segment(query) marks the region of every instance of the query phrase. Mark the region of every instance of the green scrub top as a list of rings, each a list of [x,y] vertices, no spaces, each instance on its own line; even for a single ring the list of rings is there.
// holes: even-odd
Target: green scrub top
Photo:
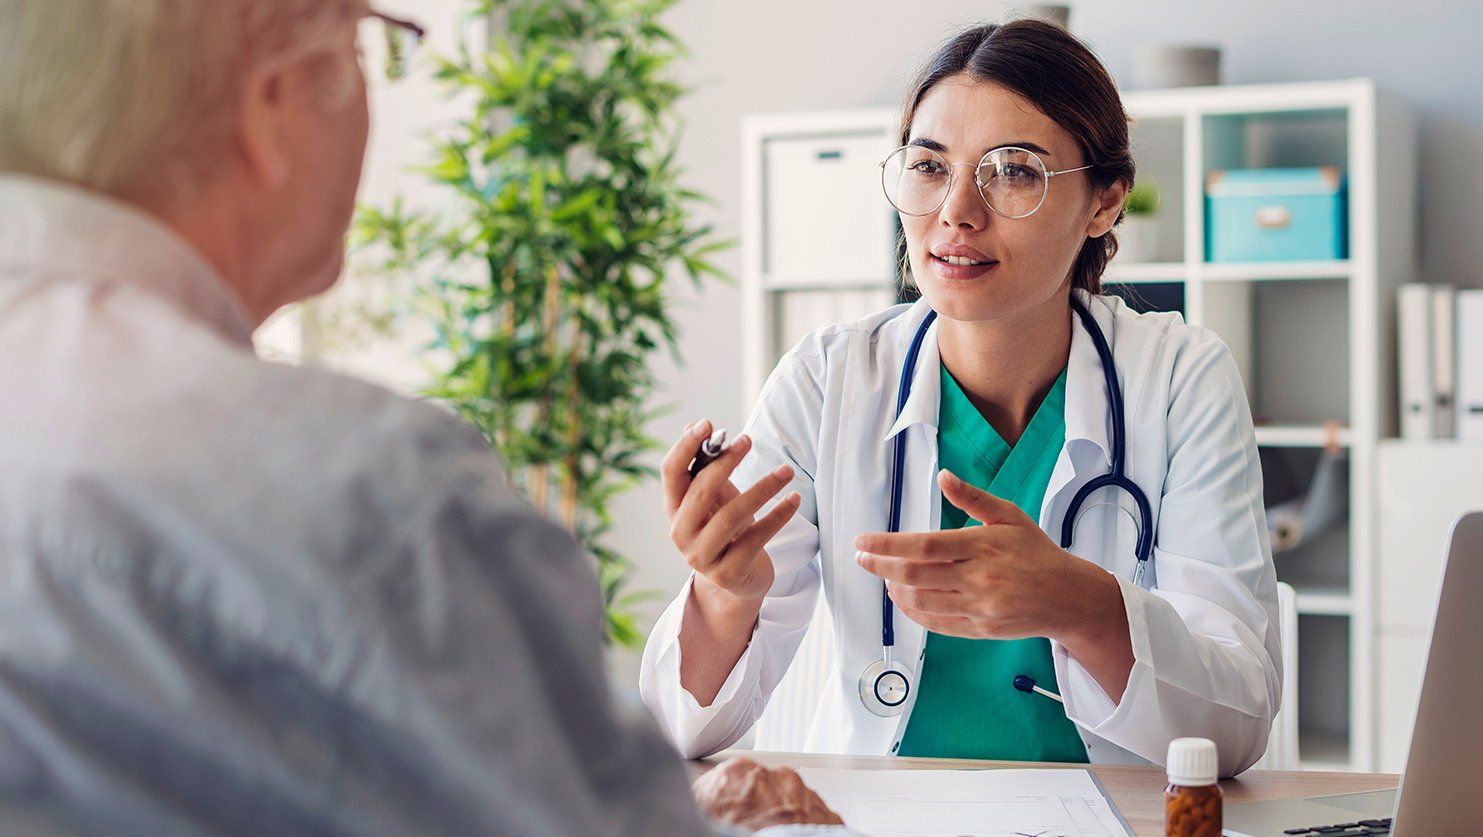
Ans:
[[[1017,691],[1012,684],[1016,675],[1027,674],[1044,688],[1058,693],[1049,639],[1039,637],[1014,640],[968,639],[929,633],[918,679],[919,692],[898,754],[905,756],[1065,762],[1088,762],[1084,744],[1060,703],[1039,694]],[[1065,370],[1054,383],[1016,445],[1009,446],[977,409],[943,366],[938,440],[940,464],[968,482],[1013,503],[1037,520],[1048,483],[1064,443]],[[947,530],[980,524],[943,498],[940,528]]]

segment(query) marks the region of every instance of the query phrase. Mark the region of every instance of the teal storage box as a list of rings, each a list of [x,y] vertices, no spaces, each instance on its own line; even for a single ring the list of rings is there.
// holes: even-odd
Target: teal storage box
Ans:
[[[1346,184],[1338,167],[1277,168],[1213,171],[1206,183],[1206,235],[1207,261],[1215,262],[1343,259],[1347,257]]]

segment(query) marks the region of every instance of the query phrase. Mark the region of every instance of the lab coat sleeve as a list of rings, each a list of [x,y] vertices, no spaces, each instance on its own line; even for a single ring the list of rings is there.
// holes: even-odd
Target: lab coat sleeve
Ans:
[[[704,707],[680,683],[680,630],[694,581],[693,575],[657,621],[645,648],[640,673],[640,693],[684,757],[697,759],[733,745],[752,727],[787,669],[810,622],[820,590],[818,514],[814,478],[817,468],[817,444],[822,406],[823,355],[813,340],[809,339],[783,358],[765,385],[745,433],[753,439],[753,449],[733,473],[732,482],[743,491],[780,464],[790,464],[795,472],[791,485],[776,495],[780,499],[797,490],[802,498],[799,510],[766,546],[775,568],[775,581],[765,599],[749,643],[713,701]]]
[[[1182,736],[1206,737],[1217,742],[1222,776],[1234,776],[1263,755],[1282,689],[1275,575],[1265,521],[1261,472],[1250,413],[1238,369],[1225,345],[1213,337],[1189,347],[1175,365],[1167,421],[1169,462],[1158,513],[1153,561],[1158,584],[1147,591],[1119,578],[1135,660],[1124,696],[1115,704],[1087,671],[1057,643],[1055,661],[1068,716],[1094,735],[1156,763],[1163,763],[1169,741]]]

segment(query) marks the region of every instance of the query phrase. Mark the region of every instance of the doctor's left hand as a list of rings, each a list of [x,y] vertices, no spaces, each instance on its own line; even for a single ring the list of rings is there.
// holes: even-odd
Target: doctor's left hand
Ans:
[[[1128,629],[1118,581],[1103,569],[1060,548],[1016,505],[975,487],[943,469],[937,478],[945,499],[983,525],[938,532],[862,534],[855,540],[858,564],[886,581],[891,599],[904,615],[931,631],[960,637],[1007,639],[1042,636],[1059,641],[1075,654],[1078,647],[1092,654],[1120,629],[1121,645],[1127,646]]]

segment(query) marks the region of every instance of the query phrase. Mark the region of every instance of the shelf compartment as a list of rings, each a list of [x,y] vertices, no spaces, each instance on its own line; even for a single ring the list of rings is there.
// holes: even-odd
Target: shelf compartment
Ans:
[[[1186,298],[1184,282],[1130,283],[1117,282],[1104,284],[1103,289],[1104,293],[1120,297],[1133,309],[1140,312],[1159,311],[1171,311],[1183,314],[1186,312]]]
[[[1348,564],[1350,549],[1350,542],[1347,520],[1335,527],[1317,535],[1294,548],[1274,555],[1277,579],[1293,586],[1301,600],[1305,600],[1311,612],[1335,614],[1352,612],[1353,606]],[[1347,604],[1340,600],[1348,599]]]
[[[1178,262],[1184,259],[1184,241],[1187,212],[1185,204],[1185,120],[1180,117],[1147,117],[1134,120],[1130,128],[1130,146],[1136,169],[1136,183],[1142,185],[1153,184],[1160,200],[1157,211],[1147,216],[1125,216],[1124,225],[1134,221],[1145,222],[1153,228],[1154,242],[1143,239],[1135,240],[1135,233],[1119,234],[1119,240],[1128,242],[1130,246],[1125,257],[1147,263]]]
[[[1194,190],[1206,202],[1201,208],[1202,223],[1208,223],[1209,209],[1207,187],[1211,173],[1218,171],[1289,168],[1336,167],[1347,179],[1350,174],[1349,111],[1343,108],[1259,113],[1235,113],[1203,116],[1201,121],[1202,151],[1200,182]],[[1242,264],[1240,270],[1224,274],[1219,270],[1204,275],[1214,279],[1224,275],[1235,279],[1274,278],[1304,278],[1306,274],[1295,277],[1282,276]],[[1228,263],[1210,263],[1207,241],[1197,259],[1210,267],[1227,268]],[[1352,232],[1344,252],[1355,253]],[[1242,275],[1253,270],[1263,271],[1250,275]]]
[[[1293,585],[1301,593],[1310,592],[1322,599],[1339,592],[1347,595],[1350,588],[1349,483],[1347,458],[1342,455],[1336,460],[1327,460],[1324,451],[1316,448],[1261,448],[1259,453],[1263,474],[1264,500],[1269,516],[1277,513],[1279,507],[1303,501],[1314,486],[1314,478],[1321,464],[1328,464],[1328,507],[1334,511],[1326,521],[1314,521],[1325,527],[1320,530],[1299,533],[1297,543],[1279,551],[1278,538],[1273,537],[1273,553],[1279,579]]]
[[[1204,116],[1202,126],[1204,138],[1204,176],[1216,170],[1262,168],[1282,168],[1336,166],[1347,172],[1349,159],[1348,111],[1344,108],[1288,111],[1273,113],[1235,113]]]
[[[1225,339],[1240,370],[1254,420],[1259,426],[1321,426],[1331,421],[1350,423],[1350,367],[1349,316],[1350,282],[1331,280],[1281,280],[1209,283],[1203,284],[1197,320]]]
[[[1350,688],[1352,674],[1350,665],[1351,621],[1345,616],[1300,614],[1298,632],[1298,694],[1299,760],[1304,769],[1352,770],[1352,749],[1348,731],[1351,723]]]

